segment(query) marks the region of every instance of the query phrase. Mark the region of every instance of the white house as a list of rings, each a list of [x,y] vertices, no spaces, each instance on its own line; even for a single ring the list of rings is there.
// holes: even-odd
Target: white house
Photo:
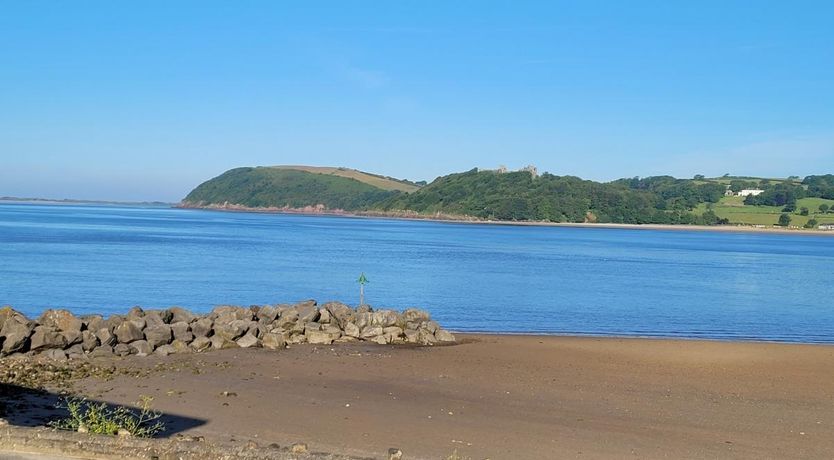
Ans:
[[[750,195],[755,196],[759,195],[764,192],[764,190],[758,189],[744,189],[740,191],[739,191],[737,195],[743,197],[752,196]]]
[[[822,224],[818,226],[819,231],[820,230],[834,230],[834,224]]]

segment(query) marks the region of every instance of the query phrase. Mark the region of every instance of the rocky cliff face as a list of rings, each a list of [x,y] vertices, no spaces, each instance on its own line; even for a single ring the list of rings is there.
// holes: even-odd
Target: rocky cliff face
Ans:
[[[408,309],[402,312],[385,309],[375,310],[366,304],[355,309],[336,301],[320,305],[311,300],[292,305],[236,306],[219,306],[207,315],[198,315],[177,306],[164,310],[145,310],[136,306],[124,315],[113,315],[106,319],[99,315],[77,316],[66,310],[47,310],[35,321],[7,306],[0,308],[0,357],[15,354],[42,354],[55,359],[79,358],[114,355],[119,356],[202,352],[213,349],[260,347],[279,350],[290,344],[308,343],[328,345],[334,343],[368,341],[380,344],[404,344],[429,345],[454,343],[456,337],[431,320],[428,312],[417,309]]]

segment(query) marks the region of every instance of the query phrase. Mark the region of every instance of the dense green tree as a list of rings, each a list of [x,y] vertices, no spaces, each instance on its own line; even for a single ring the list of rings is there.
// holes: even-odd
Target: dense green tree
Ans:
[[[824,214],[828,212],[830,206],[824,203],[819,206],[819,208],[820,212]]]
[[[780,226],[786,227],[790,225],[791,219],[790,215],[787,213],[782,213],[779,218],[778,223],[779,227]]]
[[[800,215],[804,216],[808,216],[809,214],[809,209],[806,207],[801,207],[800,210]]]
[[[817,220],[812,218],[808,220],[804,227],[807,228],[811,229],[812,228],[816,228],[818,224],[818,222]]]

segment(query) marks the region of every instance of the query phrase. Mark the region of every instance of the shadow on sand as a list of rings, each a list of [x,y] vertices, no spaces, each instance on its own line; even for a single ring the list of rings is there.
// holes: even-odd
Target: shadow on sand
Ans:
[[[0,384],[0,418],[4,419],[11,425],[26,427],[36,427],[45,426],[51,421],[65,418],[68,414],[66,409],[58,407],[63,395],[42,390],[34,389],[8,384]],[[159,438],[166,438],[186,430],[205,424],[206,420],[164,413],[161,420],[165,427],[164,431],[155,437]],[[113,408],[118,406],[106,403],[108,407]],[[88,400],[92,403],[98,403],[102,401]]]

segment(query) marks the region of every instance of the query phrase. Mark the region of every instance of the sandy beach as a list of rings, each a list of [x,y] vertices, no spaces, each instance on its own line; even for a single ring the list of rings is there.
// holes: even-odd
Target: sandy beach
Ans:
[[[315,450],[382,459],[390,446],[402,449],[407,458],[441,459],[456,450],[467,459],[643,458],[834,458],[834,347],[786,344],[528,336],[461,335],[461,345],[434,347],[384,346],[369,344],[347,344],[330,346],[296,345],[287,350],[233,349],[199,354],[105,359],[106,365],[162,368],[141,378],[123,376],[107,381],[89,377],[78,382],[75,388],[92,397],[114,403],[129,404],[143,395],[153,395],[155,406],[164,412],[205,421],[179,434],[205,437],[207,441],[275,443],[285,446],[301,440]]]
[[[302,208],[277,208],[273,207],[255,208],[236,205],[212,206],[202,206],[181,204],[173,206],[180,209],[195,209],[212,211],[275,214],[287,214],[313,216],[322,216],[373,219],[384,219],[479,225],[531,226],[612,229],[679,231],[696,231],[741,233],[834,236],[834,231],[793,227],[786,228],[773,226],[759,226],[731,224],[727,225],[686,225],[597,223],[529,221],[511,221],[485,220],[454,215],[448,215],[432,217],[406,212],[349,212],[341,210],[332,210],[316,209],[312,207]]]

